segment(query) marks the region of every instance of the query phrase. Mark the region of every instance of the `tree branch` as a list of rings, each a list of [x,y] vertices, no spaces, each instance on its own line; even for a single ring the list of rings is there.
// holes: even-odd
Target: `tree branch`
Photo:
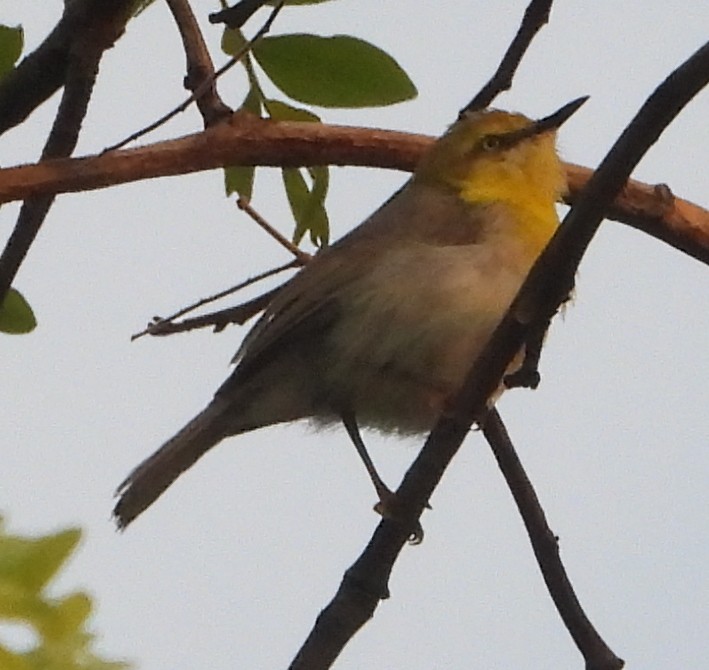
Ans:
[[[42,153],[42,159],[68,156],[74,150],[93,89],[101,57],[105,50],[111,46],[123,30],[124,22],[127,18],[99,12],[97,18],[78,35],[71,44],[66,60],[66,68],[63,94],[53,125]],[[15,227],[0,257],[0,305],[4,299],[54,200],[54,194],[49,193],[28,198],[23,204]]]
[[[523,57],[537,33],[548,21],[553,0],[532,0],[525,11],[520,27],[503,58],[497,70],[493,76],[468,104],[459,112],[459,118],[468,112],[484,109],[502,92],[510,89],[514,75]]]
[[[630,178],[605,212],[605,217],[625,224],[642,231],[668,244],[705,264],[709,264],[709,211],[689,201],[676,197],[667,185],[661,184],[649,185]],[[576,202],[593,174],[593,170],[567,162],[566,169],[569,191],[564,200],[571,206]]]
[[[269,32],[272,25],[283,6],[283,0],[276,3],[268,17],[262,26],[250,40],[246,42],[239,51],[207,79],[203,80],[184,101],[158,119],[147,126],[133,133],[119,142],[104,149],[102,154],[111,153],[140,138],[163,125],[178,114],[186,110],[193,101],[198,100],[213,86],[215,81],[240,61],[253,47],[259,41]],[[222,110],[211,110],[220,116],[211,119],[209,126],[218,125],[218,121],[226,118]]]
[[[434,140],[427,136],[392,131],[320,124],[262,120],[245,113],[237,113],[229,121],[199,133],[142,147],[88,157],[45,161],[35,164],[0,169],[0,204],[36,195],[85,191],[156,177],[172,176],[233,165],[246,165],[299,167],[318,165],[354,165],[411,171]],[[630,180],[606,212],[607,217],[625,223],[656,237],[709,265],[709,212],[690,202],[673,197],[668,198],[664,189]],[[567,163],[569,185],[568,204],[575,203],[594,171],[587,168]]]
[[[558,539],[549,527],[544,513],[533,487],[518,457],[499,413],[493,408],[486,414],[482,429],[512,494],[528,533],[536,559],[551,597],[566,627],[586,661],[586,667],[607,670],[619,670],[625,663],[616,656],[599,635],[586,615],[577,598],[559,555]]]
[[[95,29],[95,25],[112,23],[121,27],[125,25],[134,2],[130,0],[114,0],[110,3],[103,0],[74,0],[64,3],[64,11],[61,18],[53,30],[36,50],[24,58],[16,67],[0,80],[0,134],[24,121],[30,113],[45,101],[64,84],[70,52],[77,39]]]
[[[196,104],[203,118],[204,128],[209,127],[229,116],[233,112],[219,97],[216,87],[214,66],[198,23],[187,0],[167,0],[168,5],[179,30],[186,58],[186,67],[185,88],[193,93]]]
[[[283,285],[275,288],[240,305],[215,312],[177,322],[175,320],[196,309],[240,290],[257,282],[289,269],[299,267],[303,264],[297,260],[292,260],[286,264],[261,273],[234,286],[202,299],[179,310],[175,313],[167,317],[154,317],[144,330],[131,336],[131,342],[145,335],[162,336],[212,326],[217,333],[231,323],[242,325],[250,318],[264,309],[281,289]]]

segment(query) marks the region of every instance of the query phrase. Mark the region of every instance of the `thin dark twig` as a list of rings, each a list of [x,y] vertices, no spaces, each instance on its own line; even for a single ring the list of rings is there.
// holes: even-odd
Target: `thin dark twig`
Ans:
[[[312,259],[311,255],[303,251],[291,242],[265,220],[250,204],[245,198],[239,197],[237,201],[237,205],[240,209],[248,214],[251,219],[255,222],[269,235],[294,256],[300,265],[304,265]]]
[[[197,106],[202,116],[205,128],[215,124],[230,115],[232,111],[220,98],[216,89],[216,82],[214,76],[214,66],[198,23],[187,0],[167,0],[170,9],[181,36],[186,59],[186,68],[185,87],[194,93],[203,89],[202,93],[195,98]]]
[[[311,260],[312,256],[295,246],[274,228],[243,198],[238,198],[237,206],[244,211],[272,237],[294,255],[294,259],[283,265],[263,272],[236,285],[194,303],[165,318],[157,317],[142,331],[130,337],[132,341],[146,334],[161,336],[215,325],[215,330],[221,330],[230,322],[242,323],[269,304],[262,300],[263,296],[243,305],[176,323],[175,320],[196,309],[249,286],[257,282],[286,270],[302,266]],[[254,312],[252,310],[256,305],[264,305]],[[270,291],[267,295],[272,296]]]
[[[606,157],[577,204],[567,216],[558,233],[537,262],[510,309],[473,365],[451,409],[453,415],[441,417],[396,492],[404,522],[382,519],[365,550],[347,571],[335,596],[318,617],[314,627],[291,665],[291,670],[318,670],[329,668],[344,646],[373,614],[380,600],[387,596],[389,577],[397,558],[444,472],[457,452],[472,424],[483,412],[487,400],[496,389],[508,366],[528,336],[535,319],[542,320],[553,314],[569,292],[568,282],[558,279],[566,275],[573,278],[580,259],[577,250],[585,244],[600,223],[605,209],[621,188],[635,165],[677,114],[709,80],[709,45],[705,45],[665,80],[649,98]],[[599,670],[604,667],[588,664],[586,670]]]
[[[193,93],[180,104],[154,122],[127,137],[121,141],[104,149],[102,153],[110,152],[121,148],[127,144],[140,138],[166,123],[178,114],[186,110],[190,104],[202,96],[207,91],[214,81],[239,62],[251,49],[270,29],[276,17],[284,5],[282,0],[272,10],[267,20],[255,35],[234,56],[221,67],[208,79],[202,82]]]
[[[235,5],[209,15],[209,21],[212,23],[224,23],[231,29],[236,29],[241,28],[252,15],[268,1],[266,0],[242,0]]]
[[[539,320],[532,326],[524,344],[524,355],[522,363],[516,371],[505,375],[503,382],[506,388],[525,388],[536,389],[541,381],[541,376],[539,372],[539,364],[544,343],[551,321],[551,317],[544,321]],[[561,307],[563,312],[564,304],[572,299],[571,294],[564,299]]]
[[[298,267],[302,264],[297,260],[293,260],[283,265],[268,270],[249,278],[234,286],[202,299],[181,309],[167,318],[155,317],[144,330],[131,336],[131,342],[145,335],[164,335],[176,332],[181,332],[199,327],[209,326],[223,323],[225,310],[199,317],[199,326],[194,326],[195,320],[193,319],[190,327],[184,328],[185,321],[179,324],[174,324],[175,320],[196,309],[234,293],[262,280],[276,275],[286,270]],[[242,314],[244,309],[241,304],[238,308]],[[171,329],[175,325],[180,329]]]
[[[220,332],[230,324],[242,325],[251,318],[265,309],[281,290],[282,285],[239,305],[205,315],[189,319],[176,323],[166,320],[160,321],[148,327],[149,334],[155,336],[163,336],[208,327],[213,327],[215,332]]]
[[[573,589],[559,555],[558,539],[550,528],[538,498],[512,443],[499,413],[493,407],[485,417],[482,429],[511,492],[527,530],[535,556],[548,590],[560,615],[586,662],[586,667],[608,670],[619,670],[625,663],[615,655],[600,636],[586,615]]]
[[[284,5],[284,0],[280,0],[274,7],[267,19],[257,33],[228,61],[216,71],[214,77],[218,78],[231,68],[244,57],[247,53],[251,51],[254,45],[269,32],[274,21]]]
[[[494,75],[467,105],[460,111],[459,118],[466,113],[487,108],[499,93],[510,89],[514,75],[523,57],[536,34],[548,21],[553,0],[532,0],[526,10],[519,29]]]

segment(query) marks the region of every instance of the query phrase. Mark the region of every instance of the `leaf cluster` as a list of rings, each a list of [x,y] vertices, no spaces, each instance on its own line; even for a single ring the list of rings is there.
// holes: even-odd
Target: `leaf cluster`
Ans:
[[[304,33],[264,36],[256,42],[241,62],[246,70],[249,88],[240,109],[255,115],[279,121],[317,122],[321,119],[313,111],[267,95],[262,84],[263,76],[281,93],[297,103],[328,108],[358,108],[390,105],[413,98],[418,92],[406,73],[390,55],[367,41],[348,35],[322,36]],[[324,204],[329,184],[329,170],[325,165],[305,169],[282,168],[282,177],[289,204],[296,223],[292,240],[298,245],[307,233],[314,244],[324,247],[329,241],[329,222]],[[253,192],[255,168],[235,166],[225,169],[225,184],[227,195],[236,193],[249,201]],[[247,42],[240,29],[226,27],[222,39],[222,50],[233,57],[242,52]],[[284,3],[290,5],[318,4],[327,0],[298,0]]]
[[[106,660],[95,654],[91,648],[94,636],[86,630],[86,623],[91,613],[92,601],[86,593],[76,592],[60,597],[50,597],[47,593],[51,582],[74,551],[81,538],[80,530],[72,528],[36,538],[11,535],[5,531],[0,517],[0,623],[19,625],[28,629],[33,635],[34,641],[27,649],[15,650],[0,637],[0,667],[4,670],[121,670],[129,667],[126,663]]]

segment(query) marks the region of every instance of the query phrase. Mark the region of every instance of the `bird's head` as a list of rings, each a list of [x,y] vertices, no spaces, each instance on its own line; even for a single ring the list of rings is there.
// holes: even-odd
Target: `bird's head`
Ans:
[[[550,115],[535,122],[520,114],[496,110],[487,110],[463,114],[422,158],[413,180],[456,190],[464,200],[476,203],[504,201],[523,207],[555,202],[563,192],[565,185],[562,166],[555,147],[556,131],[588,98],[579,98]]]

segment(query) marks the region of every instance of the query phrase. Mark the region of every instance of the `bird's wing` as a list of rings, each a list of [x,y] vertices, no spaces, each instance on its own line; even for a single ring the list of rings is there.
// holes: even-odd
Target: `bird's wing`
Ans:
[[[337,296],[345,288],[368,272],[371,267],[385,259],[388,251],[400,245],[415,243],[440,246],[474,244],[480,242],[482,217],[454,194],[420,185],[413,189],[410,181],[363,223],[330,247],[318,254],[284,286],[245,338],[233,361],[238,365],[234,376],[247,375],[259,366],[260,361],[270,359],[273,352],[284,340],[317,335],[337,316],[338,304]]]
[[[345,260],[342,253],[331,253],[329,249],[310,261],[308,265],[284,285],[261,317],[247,335],[233,360],[237,367],[228,383],[238,382],[259,368],[262,362],[273,358],[273,352],[279,348],[286,339],[291,343],[303,338],[316,337],[327,328],[337,316],[337,301],[335,296],[342,287],[355,279],[362,270],[356,271]]]

